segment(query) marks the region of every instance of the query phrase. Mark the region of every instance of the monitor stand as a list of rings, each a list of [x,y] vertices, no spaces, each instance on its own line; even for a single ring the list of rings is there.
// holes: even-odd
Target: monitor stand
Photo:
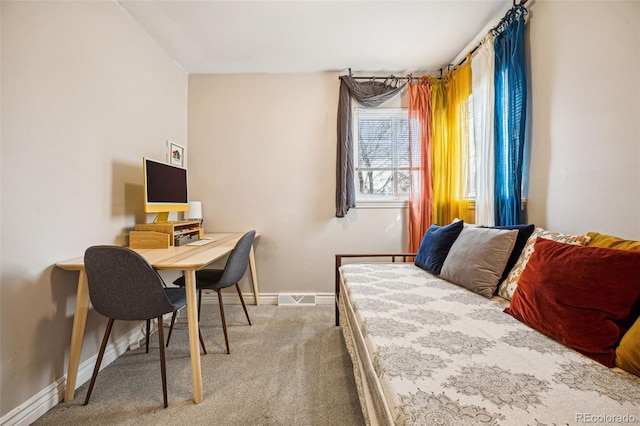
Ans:
[[[159,212],[156,217],[154,221],[154,223],[164,223],[168,222],[169,216],[169,212]]]

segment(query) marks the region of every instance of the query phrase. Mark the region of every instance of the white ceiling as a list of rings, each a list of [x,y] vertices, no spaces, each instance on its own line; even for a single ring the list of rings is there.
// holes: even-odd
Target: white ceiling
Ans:
[[[350,68],[355,72],[422,72],[438,70],[455,59],[481,31],[486,31],[500,19],[512,4],[512,0],[505,0],[329,1],[290,0],[286,1],[152,0],[118,0],[119,4],[165,49],[188,74],[215,73],[271,73],[345,71]]]

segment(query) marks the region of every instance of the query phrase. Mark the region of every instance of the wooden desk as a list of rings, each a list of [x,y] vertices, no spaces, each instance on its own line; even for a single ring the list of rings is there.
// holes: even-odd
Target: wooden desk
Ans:
[[[196,287],[195,271],[229,254],[243,234],[239,233],[235,234],[206,234],[216,240],[212,243],[201,246],[173,246],[167,249],[134,249],[140,254],[157,270],[180,270],[184,272],[187,304],[187,312],[193,383],[194,400],[196,404],[203,401],[203,392],[198,329]],[[88,284],[84,266],[84,257],[80,257],[57,263],[56,266],[66,270],[79,271],[76,306],[72,331],[65,395],[64,400],[68,402],[74,399],[76,382],[87,317],[89,302]],[[259,303],[259,296],[254,251],[252,246],[249,261],[256,306]]]

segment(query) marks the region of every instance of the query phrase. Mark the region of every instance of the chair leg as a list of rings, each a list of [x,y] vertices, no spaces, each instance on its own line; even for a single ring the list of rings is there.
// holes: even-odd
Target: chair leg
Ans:
[[[170,324],[170,328],[168,334],[166,343],[166,347],[170,346],[169,345],[170,339],[177,315],[177,310],[173,312]]]
[[[227,354],[230,354],[229,344],[227,330],[225,317],[223,304],[222,295],[221,291],[217,290],[216,291],[218,295],[219,303],[219,304],[224,333],[225,341],[227,349]]]
[[[146,322],[146,353],[149,353],[150,333],[150,324],[151,320],[149,318]]]
[[[84,403],[85,407],[88,404],[95,382],[99,370],[112,328],[114,320],[110,318],[108,322],[98,356],[90,383]]]
[[[158,332],[160,353],[161,371],[162,378],[163,394],[164,408],[168,407],[167,389],[166,370],[166,359],[165,355],[164,334],[163,328],[164,330],[162,315],[157,318],[158,322]]]
[[[198,324],[198,330],[200,343],[204,354],[208,354],[207,353],[203,337],[200,329]]]
[[[166,346],[167,348],[169,345],[170,339],[175,322],[177,315],[177,311],[174,311],[172,315],[171,324],[170,322],[170,327],[167,339]],[[207,353],[206,349],[199,325],[198,326],[199,338],[202,349],[205,355]]]
[[[247,309],[242,295],[238,284],[236,283],[235,287],[236,287],[241,303],[245,313],[246,317],[248,321],[249,325],[251,325],[251,323]]]
[[[200,320],[201,307],[202,295],[202,289],[198,289],[198,327],[199,327]],[[202,335],[200,329],[201,328],[198,328],[199,333],[199,338],[201,346],[205,355],[207,353]]]

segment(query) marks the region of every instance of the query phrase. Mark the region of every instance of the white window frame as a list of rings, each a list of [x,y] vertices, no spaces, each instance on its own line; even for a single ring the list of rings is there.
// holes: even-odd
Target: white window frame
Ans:
[[[353,108],[353,121],[352,125],[354,165],[354,177],[356,188],[356,208],[408,208],[409,195],[368,195],[362,194],[357,190],[358,168],[358,157],[359,125],[360,117],[366,115],[372,116],[374,115],[385,116],[401,114],[408,118],[408,108],[366,108],[358,106]],[[394,148],[394,156],[398,151]],[[395,167],[391,169],[395,171],[399,168]],[[393,183],[397,186],[397,181]]]

